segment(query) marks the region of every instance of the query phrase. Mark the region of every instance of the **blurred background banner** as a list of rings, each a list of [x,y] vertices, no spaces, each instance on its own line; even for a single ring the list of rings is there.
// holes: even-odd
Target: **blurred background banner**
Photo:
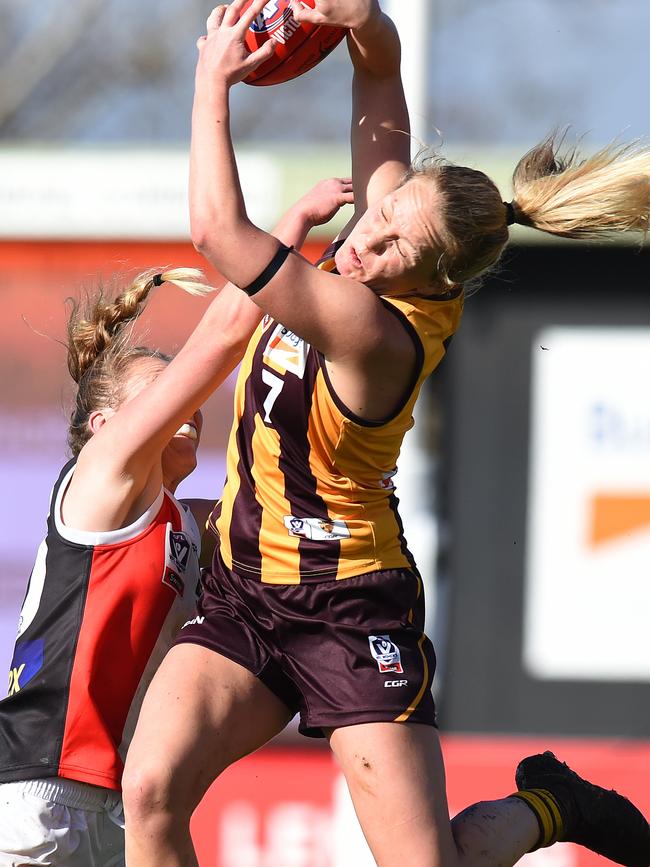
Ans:
[[[515,765],[524,754],[549,747],[596,781],[628,793],[650,814],[650,639],[647,624],[650,601],[650,463],[648,250],[625,245],[560,244],[517,229],[505,259],[466,305],[465,320],[443,364],[423,393],[415,432],[406,441],[397,482],[405,525],[427,582],[430,628],[439,658],[435,689],[444,739],[451,810],[511,791]],[[187,160],[195,44],[211,6],[197,0],[75,0],[46,0],[36,5],[0,0],[0,481],[0,664],[8,668],[18,615],[36,549],[43,536],[50,489],[66,457],[65,434],[72,393],[63,346],[67,296],[122,281],[143,269],[177,265],[204,266],[188,239]],[[570,123],[589,151],[616,137],[645,136],[650,128],[650,108],[645,91],[650,6],[645,1],[495,0],[487,6],[462,0],[405,0],[392,4],[405,44],[405,75],[414,123],[414,140],[444,145],[445,155],[488,172],[508,200],[510,174],[519,156],[551,130]],[[363,867],[372,863],[355,821],[342,779],[323,743],[305,742],[292,727],[284,738],[229,770],[213,787],[194,818],[194,833],[203,867]],[[320,68],[277,88],[237,87],[233,94],[233,123],[242,183],[252,219],[268,229],[284,209],[321,177],[348,174],[349,62],[341,45]],[[208,402],[199,470],[182,485],[181,496],[218,496],[224,479],[224,450],[232,415],[232,379]],[[153,298],[141,329],[148,342],[172,353],[181,346],[206,304],[165,286]],[[595,867],[596,859],[573,846],[559,846],[526,857],[530,867]],[[315,233],[304,252],[315,259],[348,216]]]
[[[644,396],[650,378],[650,327],[622,326],[595,327],[585,326],[544,328],[534,339],[543,350],[533,354],[529,523],[525,594],[525,664],[532,674],[545,679],[650,682],[650,643],[646,621],[650,606],[650,583],[647,579],[650,549],[650,406]]]

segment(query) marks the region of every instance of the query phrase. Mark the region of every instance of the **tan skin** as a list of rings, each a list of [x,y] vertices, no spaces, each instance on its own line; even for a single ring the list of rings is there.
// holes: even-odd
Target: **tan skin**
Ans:
[[[180,482],[195,469],[202,425],[202,416],[200,410],[189,416],[162,451],[159,462],[155,463],[143,484],[128,476],[118,461],[107,461],[108,455],[120,455],[120,439],[129,435],[118,414],[120,408],[137,399],[141,391],[151,385],[167,366],[165,361],[155,358],[141,358],[134,361],[122,386],[124,401],[117,409],[109,407],[94,411],[89,417],[88,425],[93,435],[80,454],[75,471],[62,501],[62,517],[64,525],[86,531],[104,532],[128,526],[146,511],[155,500],[162,486],[173,493]],[[102,496],[96,497],[97,486],[101,484]]]
[[[336,394],[358,415],[369,420],[385,418],[399,402],[412,375],[414,348],[409,336],[376,296],[418,293],[436,296],[449,290],[435,275],[440,245],[437,189],[420,179],[400,185],[409,165],[409,123],[399,71],[399,42],[376,0],[316,0],[314,11],[292,1],[296,19],[350,28],[348,46],[354,67],[352,149],[355,214],[342,235],[347,239],[335,257],[341,276],[319,271],[297,255],[290,256],[275,277],[254,297],[260,308],[324,353]],[[287,724],[288,709],[246,669],[201,646],[185,644],[172,648],[148,692],[127,764],[124,781],[128,867],[197,867],[189,830],[189,818],[213,779],[232,762],[262,745]],[[377,863],[383,867],[494,867],[512,865],[537,842],[537,822],[526,805],[512,798],[475,806],[450,823],[446,799],[444,770],[437,731],[430,726],[375,722],[326,732],[347,781],[359,820]],[[228,7],[217,7],[208,20],[207,35],[199,40],[192,137],[190,191],[192,235],[196,247],[238,286],[253,281],[277,251],[277,239],[250,223],[243,202],[229,130],[229,88],[271,55],[271,42],[250,56],[242,43],[246,29],[265,4],[258,0],[244,13],[242,0],[236,0]]]
[[[102,407],[91,413],[88,423],[92,436],[80,451],[76,467],[63,501],[62,517],[65,524],[76,529],[102,532],[126,527],[144,513],[155,500],[162,486],[173,492],[180,481],[193,471],[202,428],[202,417],[198,407],[237,365],[261,316],[260,310],[230,283],[216,297],[184,347],[169,365],[157,358],[135,359],[120,389],[122,400],[118,407]],[[322,180],[283,216],[275,231],[286,243],[301,246],[312,226],[329,221],[342,205],[352,203],[351,179]],[[203,527],[214,502],[192,499],[189,503],[199,527]]]

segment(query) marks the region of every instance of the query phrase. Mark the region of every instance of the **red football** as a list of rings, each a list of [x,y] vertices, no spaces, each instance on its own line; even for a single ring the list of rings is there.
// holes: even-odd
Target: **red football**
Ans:
[[[346,29],[298,22],[293,16],[289,0],[269,0],[246,34],[246,45],[253,52],[271,38],[275,43],[275,51],[273,56],[243,80],[252,85],[269,85],[281,83],[297,77],[317,65],[345,37]],[[302,0],[303,4],[314,7],[314,0]],[[243,7],[248,8],[252,0]]]

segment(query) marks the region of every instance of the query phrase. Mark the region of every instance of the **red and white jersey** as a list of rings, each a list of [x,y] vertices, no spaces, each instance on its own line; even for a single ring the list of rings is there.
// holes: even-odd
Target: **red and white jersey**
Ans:
[[[46,538],[40,546],[23,603],[9,679],[9,695],[0,702],[0,782],[57,776],[119,790],[124,759],[147,686],[183,622],[193,617],[200,579],[198,555],[200,536],[194,517],[168,492],[163,489],[151,507],[131,525],[118,530],[97,533],[70,529],[61,520],[61,502],[75,468],[74,460],[64,468],[52,492]]]

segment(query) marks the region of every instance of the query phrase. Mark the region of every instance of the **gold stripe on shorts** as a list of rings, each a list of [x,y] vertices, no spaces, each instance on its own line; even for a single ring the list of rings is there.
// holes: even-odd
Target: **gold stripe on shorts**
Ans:
[[[424,669],[423,682],[418,693],[410,706],[399,716],[395,720],[395,722],[405,722],[414,712],[425,694],[428,680],[428,661],[422,649],[422,646],[427,636],[423,633],[418,643],[418,647],[422,656],[424,664]]]

